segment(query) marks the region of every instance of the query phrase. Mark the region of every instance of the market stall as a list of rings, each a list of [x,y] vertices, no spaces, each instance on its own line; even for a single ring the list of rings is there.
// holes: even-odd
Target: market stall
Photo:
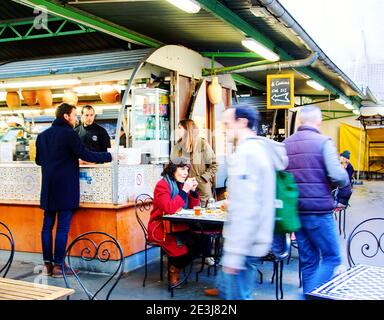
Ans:
[[[374,106],[365,106],[360,109],[361,115],[357,118],[360,122],[360,128],[349,125],[343,123],[340,127],[340,150],[349,150],[351,153],[351,162],[357,171],[357,181],[360,177],[360,172],[365,172],[366,178],[371,178],[375,174],[384,174],[384,107],[378,105]]]
[[[0,149],[0,220],[8,225],[15,235],[15,248],[18,253],[32,253],[29,258],[35,261],[41,260],[41,244],[40,235],[43,219],[43,212],[39,207],[41,175],[40,168],[34,162],[34,141],[38,133],[48,127],[53,119],[55,106],[64,101],[64,97],[68,91],[77,93],[76,106],[90,104],[94,106],[97,114],[102,116],[109,111],[114,113],[115,126],[112,131],[112,151],[118,160],[108,164],[86,165],[80,166],[80,207],[74,214],[68,241],[84,232],[97,230],[106,232],[117,238],[122,246],[125,256],[133,258],[126,261],[129,270],[141,264],[140,252],[144,249],[144,240],[139,226],[136,221],[133,208],[135,197],[141,193],[152,193],[162,171],[164,163],[168,161],[172,138],[172,132],[180,117],[180,101],[179,80],[183,77],[200,80],[205,59],[199,54],[182,46],[165,46],[155,50],[147,49],[58,58],[45,59],[20,63],[14,62],[0,66],[1,82],[0,89],[16,92],[20,98],[22,90],[37,91],[41,83],[45,82],[45,90],[51,91],[52,99],[47,106],[42,106],[42,98],[33,100],[29,106],[25,97],[8,108],[0,108],[0,115],[5,122],[10,116],[22,118],[29,126],[6,127],[1,134]],[[107,86],[118,92],[114,97],[101,95]],[[128,148],[120,145],[121,132],[125,132]]]

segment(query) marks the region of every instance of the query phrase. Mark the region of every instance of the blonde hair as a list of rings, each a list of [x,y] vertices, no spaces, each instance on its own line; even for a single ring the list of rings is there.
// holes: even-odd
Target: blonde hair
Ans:
[[[182,143],[185,148],[185,151],[188,152],[192,153],[194,149],[195,143],[195,134],[197,137],[197,131],[198,129],[196,125],[193,120],[189,119],[185,119],[180,121],[178,125],[182,126],[186,131],[186,135],[178,140],[178,143]]]

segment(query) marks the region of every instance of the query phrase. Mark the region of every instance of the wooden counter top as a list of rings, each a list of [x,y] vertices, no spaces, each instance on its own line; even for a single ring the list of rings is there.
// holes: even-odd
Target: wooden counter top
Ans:
[[[85,208],[106,209],[121,209],[134,206],[134,202],[127,202],[125,203],[116,205],[112,204],[104,203],[80,203],[80,207],[78,208]],[[38,206],[41,204],[37,201],[29,201],[9,200],[0,200],[0,204],[18,205],[23,206]]]

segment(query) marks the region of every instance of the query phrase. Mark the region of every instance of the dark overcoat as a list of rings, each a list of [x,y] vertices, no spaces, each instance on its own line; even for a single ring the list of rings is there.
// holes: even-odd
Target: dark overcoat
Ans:
[[[62,119],[55,119],[52,126],[38,135],[36,143],[36,164],[41,166],[42,170],[42,182],[40,198],[40,207],[45,210],[60,211],[77,209],[79,207],[80,195],[79,168],[79,158],[85,161],[99,163],[108,162],[112,161],[111,153],[105,152],[92,152],[85,148],[78,135],[68,123]]]

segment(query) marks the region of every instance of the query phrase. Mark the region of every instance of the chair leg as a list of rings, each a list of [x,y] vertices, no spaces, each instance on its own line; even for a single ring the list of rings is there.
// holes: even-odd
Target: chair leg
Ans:
[[[289,252],[287,260],[287,266],[289,263],[291,258],[292,250],[292,245],[290,245],[289,250]]]
[[[276,295],[276,300],[279,300],[278,294],[279,284],[279,266],[278,262],[274,261],[273,263],[274,267],[274,276],[276,273],[275,293]]]
[[[212,235],[209,240],[209,245],[207,249],[208,255],[208,257],[211,257],[212,255],[212,248],[214,248],[215,243],[215,239]],[[208,263],[207,270],[207,274],[208,278],[210,275],[210,271],[211,267]],[[205,258],[204,261],[205,263]]]
[[[162,247],[160,247],[160,280],[163,281],[163,265],[164,261],[163,259],[164,253]]]
[[[172,285],[171,286],[170,275],[170,268],[169,261],[167,265],[168,279],[168,291],[170,291],[172,299],[174,296],[174,289]]]
[[[201,262],[201,266],[199,270],[195,273],[196,281],[197,283],[198,281],[199,273],[201,273],[203,271],[205,263],[205,257],[203,253],[202,255]]]
[[[220,237],[216,238],[215,239],[215,244],[214,249],[215,247],[214,256],[215,263],[214,266],[214,274],[216,277],[217,273],[217,266],[219,258],[220,244]]]
[[[263,274],[257,267],[257,272],[258,272],[260,276],[260,280],[259,283],[262,284],[263,282]]]
[[[343,228],[344,240],[346,237],[345,229],[346,219],[346,209],[344,209],[343,212]]]
[[[302,279],[301,266],[300,259],[298,263],[299,275],[299,288],[303,287],[302,286]]]
[[[147,244],[145,244],[145,273],[143,283],[143,287],[145,287],[145,284],[147,276]]]
[[[274,279],[276,274],[275,262],[272,263],[274,263],[273,268],[273,274],[271,279],[271,283],[274,283]]]
[[[283,299],[283,290],[282,286],[283,278],[283,266],[284,264],[282,259],[280,262],[280,285],[279,283],[280,289],[280,295],[281,293],[280,299]]]
[[[340,236],[342,232],[341,229],[341,210],[339,210],[339,218],[338,216],[339,224],[339,234]]]

